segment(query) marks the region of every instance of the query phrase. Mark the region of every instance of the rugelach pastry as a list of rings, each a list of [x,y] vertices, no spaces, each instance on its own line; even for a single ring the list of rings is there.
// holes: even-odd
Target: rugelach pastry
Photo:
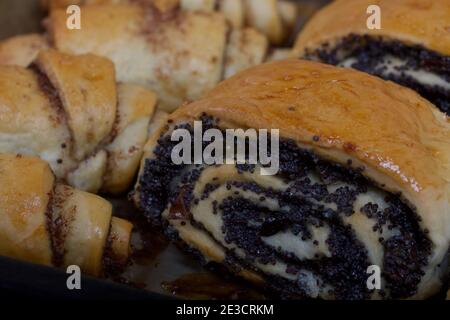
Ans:
[[[267,57],[269,46],[268,37],[253,27],[232,27],[223,11],[207,10],[183,10],[177,1],[159,1],[148,5],[129,4],[89,5],[82,7],[82,26],[80,30],[72,30],[67,28],[68,15],[65,9],[52,9],[44,24],[47,28],[47,34],[19,36],[0,42],[0,64],[27,66],[43,48],[51,47],[68,54],[84,54],[89,53],[106,57],[114,62],[118,81],[138,84],[150,88],[157,94],[160,108],[170,112],[185,102],[196,100],[222,80],[241,70],[262,63]],[[269,10],[270,6],[257,6],[258,10]],[[233,10],[232,0],[227,10]],[[258,15],[269,18],[268,14]]]
[[[165,10],[175,8],[179,8],[186,11],[196,11],[210,13],[216,11],[222,13],[233,28],[241,28],[246,26],[254,28],[266,35],[272,44],[279,45],[288,37],[294,26],[296,21],[298,8],[295,2],[283,0],[138,0],[140,1],[132,0],[42,0],[43,7],[52,10],[60,8],[64,9],[71,5],[94,5],[117,4],[140,4],[147,7],[152,6]]]
[[[54,50],[42,51],[29,68],[14,66],[0,66],[0,153],[15,153],[38,156],[49,163],[57,178],[81,190],[95,192],[121,193],[128,188],[136,174],[149,128],[150,120],[154,114],[156,101],[154,93],[137,85],[116,82],[113,63],[107,59],[89,54],[77,56],[60,53]]]
[[[50,168],[46,162],[38,158],[7,154],[0,154],[0,233],[0,255],[49,266],[64,267],[71,265],[77,265],[85,273],[96,276],[100,276],[110,272],[117,272],[127,265],[130,251],[130,237],[132,226],[128,221],[112,216],[112,208],[109,202],[95,195],[77,190],[66,185],[57,182]]]
[[[21,35],[12,37],[7,39],[0,42],[0,65],[17,65],[25,67],[30,65],[34,61],[41,50],[49,49],[49,43],[45,36],[40,34],[28,34],[26,35]]]
[[[49,37],[54,47],[63,52],[74,54],[92,53],[110,58],[115,64],[118,80],[143,85],[152,89],[158,96],[159,106],[167,111],[172,111],[184,102],[197,99],[223,79],[225,74],[229,75],[244,68],[261,63],[265,57],[268,45],[266,37],[253,29],[233,29],[228,37],[229,28],[223,15],[216,12],[209,13],[185,11],[174,8],[143,7],[134,5],[83,6],[83,25],[81,30],[69,30],[66,26],[67,15],[65,10],[53,10],[47,21]]]
[[[343,67],[351,67],[398,83],[413,89],[437,106],[441,110],[450,116],[450,0],[431,1],[427,0],[338,0],[333,2],[320,11],[311,19],[298,37],[294,50],[296,56],[319,61]],[[381,11],[381,29],[370,30],[367,26],[367,7],[377,4]]]
[[[163,227],[168,237],[179,243],[205,263],[218,263],[234,274],[268,287],[283,297],[290,298],[318,297],[332,299],[426,298],[438,292],[445,282],[450,235],[450,125],[446,116],[430,103],[408,88],[350,69],[293,59],[261,65],[247,70],[221,83],[201,100],[179,108],[147,143],[138,182],[133,196],[136,204],[151,223]],[[171,133],[176,129],[186,129],[193,135],[194,121],[202,121],[203,130],[214,128],[220,132],[229,129],[280,129],[279,171],[275,176],[261,175],[261,165],[242,164],[204,165],[175,164],[172,154],[179,140],[172,141]],[[370,290],[366,282],[374,267],[381,271],[381,290]]]

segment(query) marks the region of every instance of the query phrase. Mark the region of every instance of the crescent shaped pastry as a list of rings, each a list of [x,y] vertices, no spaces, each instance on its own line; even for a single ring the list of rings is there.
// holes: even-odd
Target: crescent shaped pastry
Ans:
[[[54,175],[46,162],[38,158],[7,154],[0,154],[0,223],[0,255],[49,266],[64,267],[71,265],[78,265],[83,272],[96,276],[101,275],[109,271],[113,272],[127,265],[130,249],[130,237],[132,226],[128,221],[112,216],[110,203],[99,197],[56,182]]]
[[[319,297],[330,299],[425,298],[437,292],[443,284],[450,239],[450,126],[447,118],[434,106],[411,90],[357,71],[301,60],[287,60],[261,65],[247,70],[223,82],[202,99],[178,109],[148,141],[134,195],[135,202],[150,222],[164,227],[166,234],[207,262],[220,263],[233,273],[271,288],[284,297]],[[173,156],[179,141],[171,136],[175,129],[186,130],[194,143],[198,121],[204,129],[214,129],[215,134],[226,134],[231,129],[265,129],[269,131],[247,136],[248,142],[256,139],[260,144],[269,139],[268,132],[279,128],[279,149],[272,147],[270,154],[279,159],[279,169],[276,175],[261,175],[267,165],[238,162],[237,157],[228,164],[175,162]],[[368,286],[369,276],[378,269],[381,278],[380,291]],[[210,144],[200,142],[200,150],[206,151]],[[236,130],[230,133],[238,137],[243,133]]]
[[[48,49],[49,45],[47,39],[43,35],[37,34],[30,34],[26,35],[21,35],[10,38],[0,42],[0,65],[14,65],[27,66],[31,64],[36,58],[39,52],[42,50]]]
[[[177,8],[177,7],[185,11],[194,11],[210,13],[216,11],[222,13],[230,25],[234,28],[241,28],[245,26],[254,28],[266,35],[272,44],[277,45],[281,44],[287,37],[292,30],[296,21],[298,8],[296,4],[290,1],[282,0],[141,0],[139,1],[127,0],[42,0],[42,6],[46,9],[52,10],[66,8],[70,5],[84,5],[131,4],[140,4],[147,7],[153,6],[163,11],[168,11]]]
[[[41,51],[31,68],[15,66],[0,66],[0,152],[38,156],[47,161],[58,178],[79,189],[92,192],[100,191],[118,193],[125,191],[132,181],[138,168],[150,121],[155,110],[156,98],[152,92],[139,86],[124,83],[116,84],[114,65],[107,59],[91,55],[74,56],[60,53],[54,50]]]
[[[310,20],[298,37],[294,50],[296,56],[310,59],[344,67],[351,67],[398,83],[413,89],[433,103],[444,112],[450,115],[450,0],[433,1],[423,0],[382,0],[378,1],[364,0],[338,0],[325,7]],[[380,29],[375,28],[372,24],[375,14],[379,17]]]
[[[197,99],[223,79],[232,75],[241,70],[261,63],[265,60],[269,43],[267,37],[256,29],[249,27],[230,28],[225,14],[212,10],[185,10],[175,1],[153,1],[148,5],[117,4],[91,5],[83,6],[81,12],[82,25],[80,30],[72,30],[67,27],[68,16],[65,9],[54,9],[44,23],[48,31],[46,35],[30,35],[13,37],[0,43],[0,64],[28,66],[43,48],[50,47],[69,54],[94,54],[109,58],[115,65],[118,81],[137,84],[150,88],[158,95],[159,107],[167,111],[172,111],[184,102]],[[228,14],[232,14],[237,10],[233,4],[226,2],[221,3]]]

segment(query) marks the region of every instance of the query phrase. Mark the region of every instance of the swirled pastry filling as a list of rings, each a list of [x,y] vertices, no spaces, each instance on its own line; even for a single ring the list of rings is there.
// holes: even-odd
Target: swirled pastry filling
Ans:
[[[325,160],[291,140],[280,140],[280,170],[276,176],[260,176],[258,165],[242,164],[206,165],[175,165],[171,160],[171,154],[176,142],[171,142],[170,130],[161,136],[154,148],[154,155],[146,160],[140,179],[138,204],[149,221],[164,228],[167,235],[199,253],[206,263],[212,260],[211,247],[222,253],[221,263],[232,273],[240,274],[242,270],[249,270],[263,279],[265,284],[284,298],[320,297],[342,299],[405,298],[415,294],[431,251],[431,242],[419,225],[420,219],[413,209],[401,200],[401,196],[388,193],[364,177],[364,168],[354,168],[350,160],[344,165]],[[381,268],[381,290],[371,291],[367,287],[368,269],[372,264]],[[203,117],[203,128],[220,128],[219,121]],[[193,132],[191,124],[185,123],[174,128],[184,127]]]
[[[333,45],[326,43],[316,50],[311,50],[306,53],[305,58],[343,67],[349,67],[399,83],[414,90],[437,106],[442,111],[450,116],[450,57],[442,55],[418,45],[414,46],[395,41],[369,36],[349,35]]]

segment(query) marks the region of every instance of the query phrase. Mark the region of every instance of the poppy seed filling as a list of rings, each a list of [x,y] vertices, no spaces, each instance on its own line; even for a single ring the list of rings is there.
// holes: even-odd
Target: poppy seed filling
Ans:
[[[187,225],[206,235],[225,252],[226,259],[221,263],[232,273],[243,268],[257,273],[264,279],[267,286],[276,290],[280,296],[288,298],[321,297],[333,297],[337,299],[366,299],[375,294],[367,288],[367,268],[373,264],[381,264],[383,287],[378,296],[389,298],[407,298],[416,293],[431,251],[431,242],[419,225],[420,217],[396,195],[383,191],[362,175],[363,168],[355,169],[342,165],[321,159],[311,151],[300,148],[294,141],[285,139],[280,140],[280,169],[278,175],[267,180],[262,179],[253,165],[174,165],[171,160],[171,152],[176,143],[172,141],[167,131],[160,138],[154,150],[154,157],[146,160],[139,188],[140,208],[152,224],[163,227],[172,239],[180,240],[179,229]],[[379,238],[376,244],[368,243],[354,227],[356,222],[366,225]],[[200,118],[205,128],[220,128],[219,121],[205,115]],[[368,250],[368,245],[381,247],[382,256],[376,257]],[[182,127],[192,131],[191,125],[187,123],[174,128]],[[173,221],[182,221],[180,226]],[[204,257],[204,262],[208,262],[208,257]]]
[[[450,57],[442,55],[418,45],[409,45],[396,41],[373,36],[352,34],[343,38],[335,44],[324,43],[319,49],[309,50],[305,53],[304,58],[343,67],[350,67],[382,78],[386,80],[390,80],[414,90],[434,104],[443,112],[450,116]]]

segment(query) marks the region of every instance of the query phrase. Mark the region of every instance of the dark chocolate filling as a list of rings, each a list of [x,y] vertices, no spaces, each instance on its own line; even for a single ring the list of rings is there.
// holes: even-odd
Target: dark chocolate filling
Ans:
[[[332,295],[339,299],[366,299],[370,294],[366,286],[367,268],[370,264],[365,247],[357,238],[351,227],[343,222],[344,217],[354,215],[353,204],[358,194],[367,192],[368,187],[376,187],[362,175],[363,168],[356,169],[323,160],[310,151],[299,148],[295,142],[290,140],[280,140],[280,170],[278,176],[290,183],[290,188],[284,192],[264,188],[252,182],[227,181],[226,188],[235,190],[233,194],[219,203],[213,203],[213,214],[221,214],[223,222],[223,232],[226,242],[235,244],[245,252],[245,259],[238,258],[231,250],[226,250],[228,256],[224,263],[231,272],[236,265],[258,271],[253,262],[272,264],[282,260],[288,267],[286,273],[302,276],[299,270],[308,270],[321,277],[323,285],[329,285],[333,288]],[[431,251],[431,242],[419,225],[420,217],[402,201],[398,195],[388,194],[385,200],[390,205],[382,210],[374,203],[365,203],[361,211],[376,222],[373,232],[380,233],[380,242],[384,246],[383,278],[386,282],[386,288],[391,298],[405,298],[415,294]],[[150,223],[164,227],[169,237],[179,241],[176,230],[161,219],[161,214],[169,206],[182,206],[185,217],[194,227],[205,229],[189,215],[189,209],[218,188],[213,179],[204,189],[200,199],[195,198],[192,191],[204,167],[198,166],[174,165],[171,160],[171,152],[176,143],[170,140],[170,135],[163,133],[154,151],[155,158],[146,160],[144,171],[140,178],[140,207]],[[311,226],[320,228],[328,225],[330,232],[326,243],[332,257],[318,256],[313,259],[300,260],[291,253],[267,245],[261,238],[270,236],[282,231],[288,231],[304,240],[313,240],[310,231]],[[280,277],[261,273],[269,284],[290,282],[290,286],[272,285],[284,297],[304,297],[309,295],[303,290],[301,281],[297,283]],[[282,209],[276,212],[271,211],[262,204],[268,198],[276,199]],[[243,197],[240,192],[247,190],[259,195],[261,203],[257,204]],[[397,229],[399,234],[385,240],[382,236],[383,226]],[[218,122],[203,115],[203,129],[218,127]],[[254,172],[254,165],[238,165],[238,172]],[[345,182],[345,186],[329,192],[326,186],[338,182]],[[336,211],[325,207],[313,200],[336,204]],[[313,171],[320,180],[313,183],[307,175]],[[178,125],[193,132],[190,124]]]
[[[424,70],[433,73],[449,83],[450,81],[450,57],[442,55],[419,45],[409,45],[396,41],[387,40],[377,37],[364,35],[362,36],[352,34],[340,40],[337,44],[333,45],[326,43],[316,50],[307,51],[303,58],[314,60],[334,65],[338,65],[343,61],[351,57],[355,60],[351,65],[352,68],[393,81],[410,88],[414,90],[437,106],[442,111],[450,116],[450,90],[438,85],[427,85],[420,82],[416,79],[404,72],[407,70]],[[386,65],[379,64],[385,56],[391,56],[400,59],[404,61],[404,65],[400,67],[394,67],[397,72],[387,72]]]

